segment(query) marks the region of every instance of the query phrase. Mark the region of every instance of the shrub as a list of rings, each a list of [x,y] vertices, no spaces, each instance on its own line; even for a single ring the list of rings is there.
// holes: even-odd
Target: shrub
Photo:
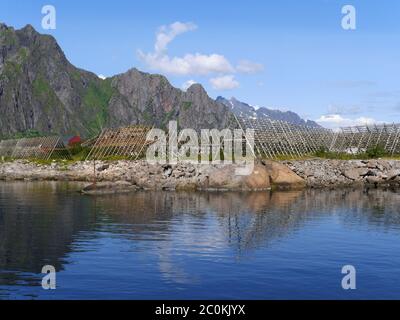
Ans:
[[[380,145],[367,149],[366,153],[367,157],[372,158],[378,158],[383,157],[386,153],[386,151],[384,147]]]
[[[327,157],[328,151],[329,150],[325,147],[321,147],[315,152],[315,156],[317,157],[321,157],[322,158]]]

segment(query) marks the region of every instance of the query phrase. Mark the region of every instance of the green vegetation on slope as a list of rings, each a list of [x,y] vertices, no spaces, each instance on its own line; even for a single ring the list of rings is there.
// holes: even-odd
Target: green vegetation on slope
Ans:
[[[83,98],[83,107],[88,108],[95,118],[90,121],[88,125],[90,131],[95,132],[99,132],[105,125],[107,121],[108,113],[108,106],[109,102],[115,91],[115,90],[111,85],[111,80],[107,79],[99,82],[100,83],[90,83],[87,89]]]
[[[58,98],[54,91],[51,87],[48,81],[42,75],[38,75],[32,84],[33,90],[33,95],[42,103],[43,103],[44,110],[48,113],[52,111],[52,110],[60,107],[61,103]]]
[[[189,110],[192,106],[192,102],[190,101],[185,101],[182,103],[182,107],[184,111],[185,111]]]
[[[10,29],[8,29],[4,31],[4,39],[5,45],[10,47],[16,45],[17,41],[17,39],[14,31]]]
[[[32,130],[29,130],[12,134],[4,135],[0,135],[0,141],[3,140],[13,139],[32,138],[44,136],[39,131],[31,129]]]

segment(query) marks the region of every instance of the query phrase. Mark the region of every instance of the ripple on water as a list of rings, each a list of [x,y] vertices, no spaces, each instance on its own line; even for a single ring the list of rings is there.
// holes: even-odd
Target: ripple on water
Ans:
[[[329,191],[315,190],[292,192],[228,193],[182,193],[148,192],[100,197],[87,197],[74,193],[74,184],[46,183],[0,183],[0,298],[53,299],[116,299],[210,299],[214,298],[227,299],[388,298],[400,298],[399,248],[400,214],[398,210],[399,193],[391,190],[351,190]],[[341,267],[346,264],[353,264],[357,270],[357,291],[351,292],[341,290]],[[47,263],[57,268],[57,291],[48,292],[41,289],[41,267]]]

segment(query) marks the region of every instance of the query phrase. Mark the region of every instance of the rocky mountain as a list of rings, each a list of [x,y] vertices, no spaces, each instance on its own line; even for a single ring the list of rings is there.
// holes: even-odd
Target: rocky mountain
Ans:
[[[130,117],[133,122],[153,124],[160,128],[167,126],[169,121],[175,119],[178,121],[178,125],[183,128],[193,128],[197,130],[205,128],[226,128],[235,121],[229,108],[221,104],[210,98],[204,88],[199,84],[194,84],[185,91],[173,87],[164,76],[147,74],[136,69],[132,69],[127,72],[110,78],[112,88],[116,89],[123,99],[117,103],[111,99],[110,104],[111,115],[110,118],[111,124],[118,125],[121,118]],[[122,110],[126,114],[119,114]],[[122,108],[121,105],[127,105]],[[116,104],[117,108],[113,109]]]
[[[74,67],[67,59],[53,36],[39,34],[30,24],[19,31],[0,23],[0,136],[6,137],[21,133],[36,131],[43,134],[79,134],[83,136],[92,136],[105,127],[142,123],[164,128],[170,120],[176,119],[181,128],[224,128],[234,121],[229,107],[219,103],[209,97],[201,85],[195,84],[185,92],[172,86],[164,76],[144,73],[134,69],[122,74],[103,80],[93,73]]]
[[[280,120],[299,125],[306,125],[312,127],[321,127],[315,122],[310,120],[306,120],[302,119],[299,115],[291,111],[283,111],[270,109],[263,107],[257,109],[250,105],[246,103],[239,101],[235,98],[227,99],[223,97],[217,97],[216,101],[225,105],[231,109],[234,114],[247,117],[258,118],[268,118],[272,120]]]

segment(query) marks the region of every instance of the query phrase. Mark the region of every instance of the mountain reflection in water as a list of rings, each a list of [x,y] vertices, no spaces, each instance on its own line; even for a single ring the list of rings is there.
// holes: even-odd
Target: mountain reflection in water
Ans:
[[[126,299],[163,298],[341,298],[357,297],[379,298],[367,284],[356,293],[347,293],[340,288],[341,266],[351,262],[360,267],[371,285],[376,285],[373,272],[393,272],[396,262],[400,263],[398,239],[400,216],[398,209],[400,193],[389,190],[369,190],[349,189],[334,191],[313,190],[286,192],[227,193],[141,192],[130,194],[96,197],[83,196],[77,193],[81,185],[62,183],[44,183],[2,182],[0,186],[0,298],[42,298],[46,299],[81,298],[122,298]],[[45,265],[54,265],[57,271],[57,289],[51,292],[41,289],[41,268]],[[387,284],[400,289],[399,280],[381,280],[382,292],[387,294]]]

